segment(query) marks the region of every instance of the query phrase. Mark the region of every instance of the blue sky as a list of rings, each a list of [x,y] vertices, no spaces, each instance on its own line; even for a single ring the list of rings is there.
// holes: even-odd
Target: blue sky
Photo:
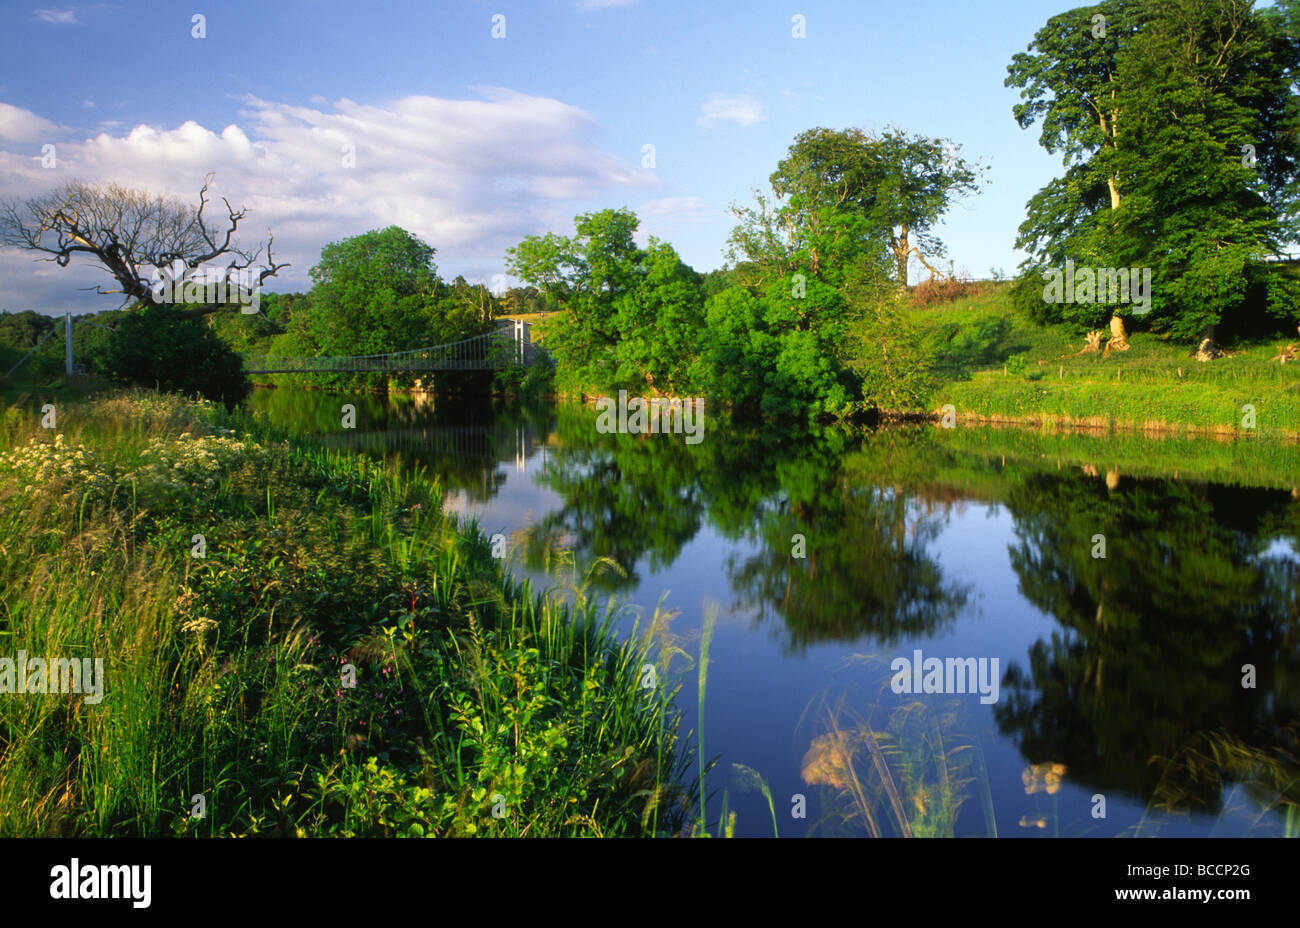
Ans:
[[[390,224],[402,225],[435,246],[442,276],[501,282],[504,249],[529,233],[568,232],[575,213],[627,205],[642,218],[641,233],[667,239],[699,271],[722,265],[732,202],[749,203],[798,133],[811,127],[897,128],[951,139],[989,167],[984,192],[954,206],[940,232],[957,267],[985,277],[993,266],[1011,272],[1022,257],[1012,246],[1028,198],[1063,166],[1010,116],[1018,92],[1003,86],[1007,64],[1051,15],[1077,4],[1048,0],[1001,2],[667,2],[663,0],[460,0],[456,2],[162,2],[32,5],[5,1],[0,6],[6,54],[0,62],[0,197],[30,195],[72,178],[116,181],[194,200],[204,173],[216,171],[216,192],[249,209],[242,241],[252,245],[274,231],[277,259],[292,262],[269,289],[306,289],[309,269],[327,242]],[[114,307],[114,299],[78,291],[105,279],[89,269],[60,269],[8,250],[0,252],[0,308],[79,312]],[[195,12],[205,15],[206,38],[193,38]],[[806,38],[791,37],[795,14],[805,17]],[[45,144],[55,144],[56,165],[41,167]],[[642,167],[644,145],[654,145],[654,167]],[[492,38],[497,14],[504,16],[505,38]],[[344,166],[345,144],[355,153],[355,166]]]

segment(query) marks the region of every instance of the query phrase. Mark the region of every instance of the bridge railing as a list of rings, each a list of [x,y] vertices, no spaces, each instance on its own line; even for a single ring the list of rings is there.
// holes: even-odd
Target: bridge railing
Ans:
[[[241,354],[245,370],[250,373],[313,372],[317,373],[399,371],[469,370],[493,369],[531,361],[526,343],[524,352],[505,329],[434,346],[380,354],[334,357],[312,357]]]

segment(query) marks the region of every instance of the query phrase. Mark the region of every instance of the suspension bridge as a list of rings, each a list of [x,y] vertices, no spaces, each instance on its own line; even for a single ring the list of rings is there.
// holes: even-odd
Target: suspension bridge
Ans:
[[[247,354],[241,355],[245,371],[250,374],[291,373],[389,372],[494,370],[512,366],[527,366],[533,364],[541,349],[532,342],[531,323],[521,320],[504,320],[495,331],[435,346],[371,355],[328,357],[296,357]]]
[[[73,317],[72,313],[69,311],[64,314],[64,323],[63,328],[65,343],[65,375],[87,372],[85,365],[74,362],[74,343],[73,339],[74,323],[79,322],[104,332],[111,332],[110,328],[88,320]],[[10,377],[32,357],[52,335],[59,331],[59,326],[55,324],[4,374],[6,378]]]
[[[292,373],[473,371],[532,365],[545,351],[533,342],[530,321],[506,319],[500,320],[495,331],[435,346],[371,355],[332,357],[300,357],[248,354],[240,355],[245,371],[251,374]],[[109,328],[87,320],[74,318],[70,312],[65,314],[63,327],[53,326],[4,376],[12,376],[48,339],[62,328],[65,338],[65,374],[85,372],[85,366],[73,362],[73,323],[82,323],[108,333]]]

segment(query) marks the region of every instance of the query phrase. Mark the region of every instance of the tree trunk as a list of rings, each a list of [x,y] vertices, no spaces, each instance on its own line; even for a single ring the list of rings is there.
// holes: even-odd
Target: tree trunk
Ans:
[[[1130,347],[1127,337],[1127,333],[1122,318],[1117,314],[1111,317],[1109,325],[1111,333],[1111,338],[1106,344],[1103,354],[1107,355],[1113,351],[1128,351]]]
[[[903,225],[894,248],[899,278],[898,285],[901,290],[905,290],[908,283],[908,262],[911,250],[908,236],[909,230],[907,225]]]
[[[1117,148],[1117,125],[1118,113],[1112,110],[1109,121],[1104,113],[1099,114],[1100,127],[1104,137],[1110,137],[1112,148]],[[1120,196],[1114,174],[1107,176],[1107,181],[1112,211],[1118,209],[1120,204]],[[1112,91],[1112,102],[1114,97],[1114,91]]]

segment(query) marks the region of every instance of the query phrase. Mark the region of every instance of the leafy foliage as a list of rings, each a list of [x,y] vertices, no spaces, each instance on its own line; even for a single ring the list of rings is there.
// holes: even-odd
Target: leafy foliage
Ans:
[[[929,231],[953,198],[976,188],[976,172],[939,139],[910,138],[895,130],[876,137],[860,131],[819,129],[799,135],[771,178],[774,199],[757,194],[757,207],[734,209],[741,222],[730,236],[736,267],[702,277],[684,264],[669,245],[652,238],[643,250],[632,241],[638,218],[628,209],[608,210],[576,216],[574,236],[531,236],[507,252],[511,273],[541,290],[561,311],[546,327],[546,346],[557,362],[557,387],[567,392],[697,393],[742,415],[811,420],[847,417],[863,409],[862,384],[869,383],[868,406],[912,402],[923,392],[927,368],[898,310],[899,283],[906,284],[908,259],[922,247],[935,256],[943,246]]]
[[[188,316],[166,305],[150,304],[135,312],[123,314],[108,340],[102,362],[107,374],[122,382],[218,400],[232,406],[248,394],[250,386],[238,355],[212,331],[205,319]]]
[[[273,311],[282,324],[287,315],[286,333],[272,342],[270,354],[332,356],[379,354],[446,343],[490,331],[498,303],[483,285],[471,285],[459,276],[451,285],[439,279],[434,261],[435,249],[407,231],[393,225],[327,245],[311,272],[313,287],[305,300],[281,298],[268,307],[268,317]],[[345,380],[383,387],[391,380],[410,383],[416,376],[408,372],[313,375],[326,382]]]
[[[1026,307],[1043,270],[1061,267],[1067,258],[1085,266],[1152,269],[1151,315],[1138,318],[1154,328],[1191,341],[1221,325],[1240,332],[1262,313],[1278,321],[1297,314],[1296,294],[1287,281],[1273,280],[1261,262],[1293,234],[1300,150],[1294,88],[1300,69],[1300,39],[1291,2],[1273,11],[1254,10],[1246,0],[1115,0],[1054,15],[1008,68],[1007,85],[1021,88],[1022,101],[1013,112],[1023,129],[1041,120],[1040,144],[1051,153],[1061,152],[1067,170],[1032,197],[1016,245],[1032,255],[1021,268]],[[1045,321],[1068,321],[1091,328],[1103,326],[1112,313],[1129,312],[1122,304],[1077,302],[1041,305],[1035,314]]]
[[[7,596],[6,633],[33,653],[108,654],[110,695],[94,712],[67,711],[57,699],[6,700],[0,715],[0,834],[130,835],[634,835],[676,832],[688,805],[670,685],[647,696],[635,673],[651,655],[649,639],[619,642],[611,629],[620,616],[579,595],[571,607],[558,606],[501,574],[484,537],[441,513],[438,481],[390,465],[288,442],[248,418],[173,397],[140,392],[103,398],[65,413],[75,431],[48,439],[29,415],[0,417],[6,424],[0,456],[0,547],[15,554],[0,561]],[[200,792],[209,801],[205,818],[190,817],[190,798]],[[204,558],[190,557],[195,529],[208,539]]]

